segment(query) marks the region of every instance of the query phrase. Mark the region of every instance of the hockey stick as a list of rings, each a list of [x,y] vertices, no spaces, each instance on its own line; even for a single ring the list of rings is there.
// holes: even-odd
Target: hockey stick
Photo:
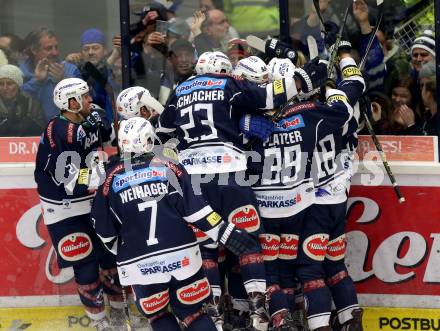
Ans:
[[[250,36],[247,36],[246,41],[249,46],[263,53],[265,53],[265,46],[266,42],[260,38],[256,36],[252,35],[248,35]]]
[[[115,134],[116,143],[118,154],[120,154],[120,149],[118,143],[118,131],[119,127],[118,116],[115,103],[114,95],[114,91],[111,85],[109,84],[107,79],[103,77],[103,76],[96,67],[96,66],[89,62],[86,62],[84,66],[85,71],[100,85],[103,87],[111,102],[113,117],[113,123]]]
[[[364,96],[360,98],[366,106],[361,108],[363,109],[362,114],[368,131],[379,154],[385,170],[388,176],[396,194],[400,204],[406,201],[400,190],[400,187],[397,182],[389,165],[384,152],[382,146],[375,133],[372,125],[364,108],[368,106],[368,102]],[[383,16],[383,10],[381,6],[383,5],[383,0],[378,0],[377,2],[380,12],[376,24],[371,33],[370,38],[367,45],[365,54],[360,63],[359,68],[362,71],[364,68],[376,34],[378,30],[382,20]]]
[[[314,58],[319,56],[319,53],[317,44],[316,40],[313,36],[309,35],[307,37],[307,43],[309,52],[309,56],[310,60],[314,59]]]
[[[349,11],[351,6],[352,0],[348,0],[348,4],[345,11],[342,23],[336,36],[336,40],[331,54],[329,59],[328,68],[327,66],[328,75],[329,79],[332,79],[333,73],[334,73],[333,68],[335,64],[338,52],[339,45],[341,41],[342,37],[342,33],[345,27]]]

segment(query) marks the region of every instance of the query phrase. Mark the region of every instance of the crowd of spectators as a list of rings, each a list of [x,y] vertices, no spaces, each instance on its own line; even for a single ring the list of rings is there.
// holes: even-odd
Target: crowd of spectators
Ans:
[[[279,25],[277,1],[263,0],[244,6],[240,0],[199,0],[199,7],[191,17],[178,17],[178,7],[183,1],[171,1],[151,0],[138,15],[140,20],[131,26],[131,73],[133,84],[143,86],[164,105],[175,86],[192,76],[197,57],[205,51],[221,51],[228,55],[234,65],[240,59],[257,53],[246,44],[246,35],[253,34],[261,37],[276,36]],[[94,102],[112,118],[112,100],[121,90],[121,36],[114,36],[111,47],[107,46],[105,33],[92,27],[84,31],[78,31],[78,51],[65,56],[61,55],[62,42],[53,31],[45,27],[38,27],[22,38],[11,33],[0,33],[0,136],[30,136],[39,134],[49,119],[58,113],[52,99],[53,88],[62,78],[75,77],[84,78],[89,84]],[[367,95],[371,102],[371,116],[376,134],[411,135],[438,135],[435,51],[435,38],[431,29],[421,30],[419,35],[413,40],[410,54],[399,48],[389,31],[379,29],[368,57],[364,72],[368,85]],[[309,57],[306,40],[310,34],[316,40],[320,58],[328,57],[329,37],[340,22],[341,14],[336,1],[320,0],[320,11],[326,22],[325,27],[321,24],[314,7],[299,17],[291,17],[291,46],[302,54],[300,60]],[[366,45],[375,23],[374,8],[370,8],[364,0],[357,0],[350,11],[347,29],[343,37],[351,42],[359,60],[365,55]]]

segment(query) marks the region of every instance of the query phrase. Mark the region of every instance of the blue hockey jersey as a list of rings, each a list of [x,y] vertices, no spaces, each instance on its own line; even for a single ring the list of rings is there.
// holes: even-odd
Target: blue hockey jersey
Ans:
[[[354,116],[338,131],[328,134],[318,142],[314,154],[312,168],[312,175],[314,179],[316,200],[315,203],[320,204],[336,204],[344,202],[347,198],[347,194],[352,173],[353,147],[357,144],[355,133],[357,129],[359,114]],[[342,80],[338,85],[338,89],[344,92],[347,104],[352,110],[365,90],[365,82],[360,71],[352,58],[345,58],[341,60],[340,67],[342,76]]]
[[[342,168],[335,166],[338,160],[336,154],[341,151],[342,133],[351,121],[353,112],[350,101],[360,97],[364,87],[362,78],[359,79],[349,79],[340,84],[340,89],[331,89],[326,92],[327,103],[313,102],[305,102],[290,106],[284,113],[283,117],[276,123],[274,132],[265,142],[261,142],[254,145],[254,150],[260,154],[263,162],[250,163],[250,173],[258,176],[258,180],[253,186],[261,215],[267,218],[278,218],[292,216],[303,210],[315,202],[314,184],[319,185],[335,178],[339,171],[344,172]],[[346,60],[341,63],[343,68],[354,63]]]
[[[172,276],[179,280],[185,279],[193,275],[201,268],[202,264],[199,248],[195,235],[190,225],[197,227],[212,239],[217,240],[219,229],[222,223],[221,217],[215,213],[200,195],[194,195],[189,176],[183,167],[159,157],[146,156],[138,159],[132,159],[129,168],[123,160],[108,170],[106,180],[97,192],[92,211],[92,219],[96,232],[108,249],[117,255],[117,264],[120,280],[123,285],[141,284],[145,285],[150,284],[168,282]]]
[[[179,140],[179,160],[190,174],[200,174],[234,172],[246,170],[246,159],[243,149],[243,143],[239,128],[239,120],[244,113],[255,112],[276,108],[286,103],[288,99],[297,94],[295,83],[293,79],[278,80],[266,85],[258,85],[254,83],[227,75],[206,74],[192,77],[177,87],[171,96],[169,101],[160,117],[157,133],[174,133]]]
[[[74,216],[90,213],[91,203],[95,191],[90,186],[92,177],[99,179],[99,173],[104,174],[96,160],[94,153],[100,145],[100,138],[98,134],[102,134],[101,141],[109,141],[112,129],[104,114],[102,114],[103,126],[98,133],[98,127],[91,127],[88,123],[78,124],[71,122],[60,114],[49,121],[47,126],[41,137],[36,158],[36,166],[34,175],[44,215],[45,224],[52,224]]]

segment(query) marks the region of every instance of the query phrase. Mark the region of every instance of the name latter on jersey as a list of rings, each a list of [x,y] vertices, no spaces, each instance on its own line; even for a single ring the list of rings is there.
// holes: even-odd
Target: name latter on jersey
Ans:
[[[126,203],[138,199],[149,197],[154,197],[166,194],[168,193],[168,186],[163,182],[167,182],[166,172],[166,168],[162,167],[147,167],[137,170],[128,172],[120,175],[116,175],[112,185],[112,189],[116,193],[124,189],[130,188],[119,193],[122,203]]]

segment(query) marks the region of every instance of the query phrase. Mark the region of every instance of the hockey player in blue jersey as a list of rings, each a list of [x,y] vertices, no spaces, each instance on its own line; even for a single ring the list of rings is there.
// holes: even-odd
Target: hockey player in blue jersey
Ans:
[[[311,164],[313,157],[317,157],[314,148],[330,135],[336,134],[342,136],[342,130],[350,123],[353,111],[352,105],[360,96],[364,88],[364,82],[353,60],[344,53],[340,65],[342,72],[358,74],[347,76],[339,85],[339,90],[328,89],[326,93],[327,104],[309,101],[300,103],[287,108],[282,118],[276,122],[273,134],[261,144],[255,144],[253,148],[263,156],[263,170],[257,165],[251,165],[251,173],[258,174],[262,177],[253,187],[255,191],[266,232],[260,236],[265,257],[268,282],[269,304],[275,330],[289,330],[289,326],[278,315],[287,308],[279,289],[293,286],[293,274],[296,260],[299,254],[298,274],[303,285],[306,298],[309,318],[309,325],[312,330],[325,330],[315,321],[314,310],[319,309],[322,302],[319,297],[309,297],[314,278],[320,275],[314,268],[315,263],[303,257],[311,258],[313,261],[323,259],[326,254],[326,246],[322,245],[323,249],[320,256],[312,249],[318,247],[314,241],[309,246],[302,230],[309,226],[308,212],[315,202],[315,194]],[[305,84],[309,80],[307,72],[309,64],[302,69],[295,69],[294,75]],[[307,93],[300,92],[298,97],[304,101],[319,90],[313,89]],[[251,128],[243,122],[252,120],[249,114],[241,121],[245,134],[251,134],[244,128]]]
[[[355,287],[344,263],[346,247],[345,227],[346,223],[346,212],[348,193],[352,172],[351,168],[353,148],[357,145],[356,132],[358,125],[359,113],[354,112],[354,116],[350,120],[339,132],[329,133],[319,141],[315,151],[312,166],[312,174],[314,182],[316,201],[307,211],[307,219],[302,230],[301,253],[300,259],[302,264],[299,273],[302,279],[305,295],[309,303],[308,310],[308,321],[315,329],[324,330],[330,330],[329,321],[332,299],[335,305],[337,313],[338,326],[332,325],[335,330],[350,331],[362,331],[362,311],[359,307]],[[360,71],[355,64],[354,60],[348,57],[352,46],[347,42],[340,42],[339,52],[344,57],[341,61],[340,70],[342,81],[338,83],[338,88],[344,91],[347,97],[347,102],[356,109],[355,105],[365,89],[365,84]],[[350,88],[354,84],[362,86],[362,90]]]
[[[158,132],[176,135],[180,142],[178,146],[180,161],[193,178],[200,178],[202,193],[214,209],[224,218],[251,233],[259,235],[261,224],[253,192],[249,186],[241,186],[236,183],[235,174],[246,170],[246,157],[238,123],[241,116],[247,112],[263,112],[268,109],[273,109],[287,102],[295,94],[294,79],[280,80],[266,86],[255,84],[242,79],[236,79],[226,74],[204,74],[194,76],[178,86],[170,97],[169,101],[159,119]],[[264,294],[266,286],[263,260],[261,254],[240,257],[240,269],[249,298],[250,313],[253,327],[259,330],[266,330],[268,322],[264,306]]]
[[[121,289],[117,275],[115,258],[104,247],[96,235],[90,220],[91,205],[95,189],[103,172],[96,160],[95,153],[102,141],[110,140],[112,129],[103,112],[92,108],[91,99],[87,83],[77,78],[70,78],[59,81],[54,90],[54,103],[60,110],[60,114],[50,120],[41,138],[36,159],[35,179],[43,213],[44,222],[47,227],[57,254],[59,268],[73,267],[79,295],[87,313],[98,330],[111,330],[104,308],[103,292],[107,294],[111,306],[110,317],[116,319],[120,327],[123,322],[123,310]]]
[[[196,238],[189,225],[196,227],[205,233],[214,241],[218,240],[235,254],[241,255],[253,250],[256,241],[246,233],[236,228],[233,224],[224,222],[205,201],[202,196],[194,194],[190,179],[184,168],[171,159],[162,157],[154,148],[155,135],[151,124],[143,118],[135,117],[121,122],[119,133],[119,144],[123,158],[108,171],[105,181],[99,188],[93,207],[92,218],[97,233],[108,249],[117,255],[118,272],[123,285],[132,285],[138,309],[150,320],[153,330],[166,331],[180,330],[179,324],[167,308],[171,306],[173,313],[188,330],[216,330],[214,324],[202,308],[211,293],[210,285],[202,268],[202,259]]]

